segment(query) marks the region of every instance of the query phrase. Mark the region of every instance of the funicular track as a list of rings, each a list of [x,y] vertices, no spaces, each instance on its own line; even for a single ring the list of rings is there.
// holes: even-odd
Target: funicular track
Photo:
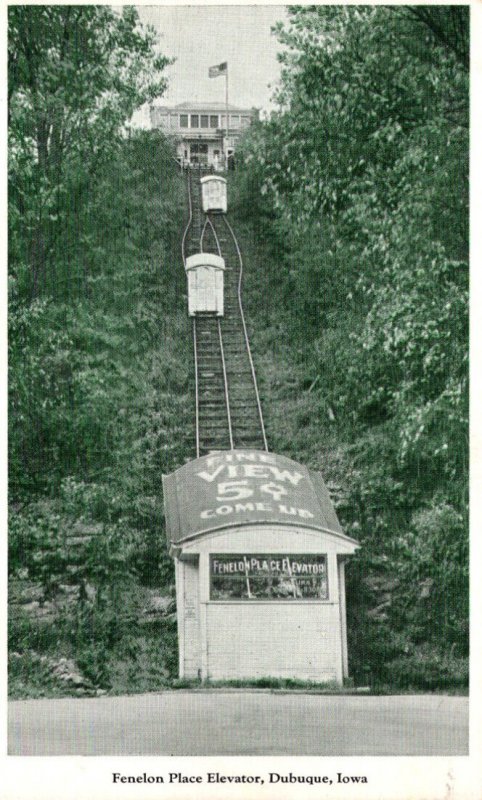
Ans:
[[[194,350],[196,405],[196,453],[198,457],[219,450],[244,449],[268,450],[267,442],[255,373],[241,300],[241,291],[243,264],[240,249],[233,230],[224,214],[204,214],[202,210],[200,178],[210,170],[190,169],[187,174],[187,189],[189,208],[189,218],[182,241],[182,252],[184,263],[189,256],[201,252],[208,252],[222,256],[225,261],[224,292],[224,317],[218,317],[212,314],[197,314],[192,320]]]

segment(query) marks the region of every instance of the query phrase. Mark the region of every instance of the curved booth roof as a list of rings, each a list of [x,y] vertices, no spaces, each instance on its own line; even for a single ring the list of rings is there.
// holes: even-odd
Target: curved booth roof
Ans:
[[[226,184],[227,180],[221,176],[214,174],[210,175],[208,175],[201,178],[201,184],[203,184],[207,183],[211,181],[215,181],[220,182]]]
[[[169,475],[163,477],[164,499],[168,541],[171,547],[222,529],[263,524],[310,528],[339,537],[356,545],[356,541],[344,534],[325,484],[320,473],[310,471],[304,466],[284,456],[253,450],[233,450],[214,453],[191,461]]]
[[[186,260],[185,270],[188,271],[195,268],[202,267],[212,267],[221,270],[225,270],[225,263],[223,258],[217,255],[209,253],[199,253],[188,257]]]

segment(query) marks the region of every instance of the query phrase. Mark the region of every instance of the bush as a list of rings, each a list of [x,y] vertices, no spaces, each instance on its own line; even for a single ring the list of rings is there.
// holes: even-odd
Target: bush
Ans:
[[[467,689],[469,681],[469,661],[467,657],[457,657],[449,653],[445,653],[428,645],[422,645],[412,655],[402,656],[385,664],[381,678],[382,682],[387,685],[405,690],[420,690]]]

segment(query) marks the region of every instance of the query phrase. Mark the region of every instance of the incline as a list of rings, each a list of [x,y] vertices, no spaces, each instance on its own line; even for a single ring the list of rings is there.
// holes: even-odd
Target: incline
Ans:
[[[197,457],[219,450],[244,449],[268,450],[267,441],[255,373],[241,301],[241,288],[243,265],[241,253],[233,230],[225,214],[203,213],[201,199],[201,169],[187,171],[187,184],[189,208],[189,219],[183,238],[183,259],[200,252],[207,252],[222,256],[226,266],[224,282],[224,317],[207,314],[198,315],[192,320],[196,379],[196,453]]]

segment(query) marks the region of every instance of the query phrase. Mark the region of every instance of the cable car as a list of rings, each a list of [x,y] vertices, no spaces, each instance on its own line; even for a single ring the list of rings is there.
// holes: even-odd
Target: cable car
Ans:
[[[209,253],[198,253],[187,258],[185,267],[188,281],[188,310],[189,316],[194,316],[199,313],[210,313],[220,316],[224,316],[224,277],[225,263],[223,258],[217,255]]]
[[[226,179],[218,175],[207,175],[201,179],[203,212],[206,213],[212,211],[223,213],[227,213],[227,184]]]

